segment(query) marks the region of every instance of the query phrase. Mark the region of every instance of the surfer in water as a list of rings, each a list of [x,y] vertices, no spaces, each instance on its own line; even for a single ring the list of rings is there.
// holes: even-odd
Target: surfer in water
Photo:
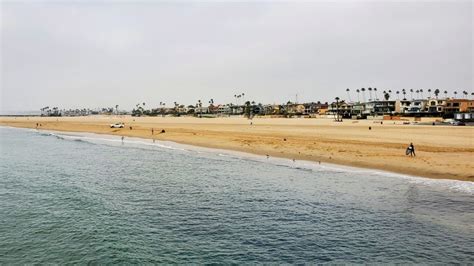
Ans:
[[[415,151],[415,149],[413,143],[410,143],[410,144],[407,149],[406,151],[406,155],[411,155],[409,156],[414,157],[416,156]]]

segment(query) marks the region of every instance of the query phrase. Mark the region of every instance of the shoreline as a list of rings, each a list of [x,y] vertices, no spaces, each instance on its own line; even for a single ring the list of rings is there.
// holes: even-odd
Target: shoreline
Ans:
[[[311,170],[318,169],[327,169],[331,171],[339,171],[361,173],[365,173],[371,175],[376,174],[388,178],[394,177],[404,179],[408,179],[418,183],[421,182],[432,181],[425,184],[440,184],[436,182],[442,182],[442,184],[448,185],[450,189],[467,193],[474,193],[474,182],[462,180],[448,179],[436,179],[413,175],[411,175],[370,168],[362,168],[353,166],[338,164],[334,164],[329,162],[319,163],[314,161],[298,160],[295,162],[288,158],[282,157],[274,157],[266,158],[266,156],[250,153],[226,149],[212,148],[192,145],[179,143],[172,141],[157,140],[157,143],[151,142],[153,139],[138,137],[129,137],[124,140],[126,145],[130,138],[133,141],[128,143],[134,145],[127,148],[135,148],[140,147],[145,144],[148,146],[181,151],[188,152],[211,154],[215,156],[223,156],[233,158],[250,160],[262,163],[268,163],[279,166],[291,167],[297,169]],[[65,137],[77,138],[81,139],[85,138],[88,142],[92,140],[120,142],[120,139],[111,138],[120,136],[116,135],[101,133],[66,131],[59,131],[44,129],[37,129],[13,127],[0,125],[0,128],[3,127],[11,129],[28,130],[50,134],[61,139]],[[95,138],[93,137],[105,136],[107,138]],[[138,143],[137,141],[151,141]],[[466,187],[467,183],[470,186]]]
[[[474,177],[470,173],[474,166],[472,162],[474,151],[472,138],[474,130],[469,128],[414,126],[400,126],[403,130],[402,134],[412,134],[416,137],[415,131],[421,131],[421,135],[427,135],[433,130],[442,131],[440,135],[457,141],[455,148],[448,139],[446,148],[435,139],[434,145],[418,148],[416,158],[410,158],[403,155],[385,155],[391,151],[404,152],[404,145],[389,138],[382,143],[376,138],[365,136],[372,133],[364,127],[372,125],[374,133],[379,126],[370,121],[354,124],[349,121],[343,124],[332,124],[328,121],[302,120],[273,121],[268,119],[254,119],[252,126],[246,119],[225,118],[204,120],[197,118],[158,118],[106,117],[98,117],[64,118],[40,118],[36,117],[14,118],[0,117],[0,125],[24,128],[35,128],[37,122],[43,125],[38,129],[68,132],[85,132],[174,142],[180,144],[209,148],[234,151],[258,155],[312,162],[320,162],[337,165],[374,170],[379,170],[390,173],[421,177],[467,181],[474,181]],[[306,133],[316,128],[321,131],[329,130],[330,137],[324,133],[309,137],[297,133]],[[111,129],[108,124],[125,119],[125,129]],[[386,125],[388,131],[399,131],[399,126]],[[463,133],[455,139],[450,133],[444,135],[444,131]],[[452,156],[457,156],[451,163],[439,154]],[[163,134],[157,134],[162,128],[167,131]],[[151,136],[151,128],[155,128],[155,134]],[[438,161],[445,164],[434,165]],[[406,163],[393,160],[407,161]],[[129,130],[130,125],[133,129]]]

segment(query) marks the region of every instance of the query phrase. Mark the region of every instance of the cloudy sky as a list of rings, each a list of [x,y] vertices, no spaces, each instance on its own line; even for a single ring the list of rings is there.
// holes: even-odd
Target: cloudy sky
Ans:
[[[113,106],[118,103],[122,109],[130,109],[138,102],[146,102],[148,106],[157,106],[160,101],[193,104],[199,99],[205,102],[212,98],[218,103],[234,102],[234,94],[245,92],[248,99],[266,103],[293,101],[297,93],[299,101],[332,100],[335,96],[346,97],[345,88],[377,87],[380,91],[385,89],[432,88],[473,91],[473,5],[471,1],[384,1],[264,2],[161,2],[143,1],[139,2],[91,1],[1,2],[1,96],[0,110],[36,110],[46,105],[64,108]]]

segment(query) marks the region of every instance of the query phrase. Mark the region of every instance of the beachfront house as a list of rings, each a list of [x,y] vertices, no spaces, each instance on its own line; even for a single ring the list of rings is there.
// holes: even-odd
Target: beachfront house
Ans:
[[[269,104],[267,104],[263,106],[264,111],[264,115],[273,115],[274,113],[273,114],[274,109],[273,105]]]
[[[341,101],[339,102],[334,102],[329,105],[326,114],[329,115],[334,115],[339,114],[340,116],[341,117],[346,118],[350,118],[351,116],[352,108],[353,104],[351,103],[346,103],[345,101]]]
[[[365,104],[365,109],[362,113],[366,115],[378,115],[391,114],[395,113],[397,101],[387,100],[378,100],[376,101],[371,101]]]
[[[426,108],[428,101],[429,100],[421,99],[418,99],[410,101],[410,106],[409,104],[408,110],[405,111],[405,113],[412,114],[417,114],[426,112]]]
[[[319,114],[320,109],[328,109],[328,105],[327,103],[315,102],[309,102],[311,103],[306,103],[302,104],[305,106],[304,114],[307,115],[312,115]]]
[[[99,109],[95,111],[88,109],[85,108],[81,109],[76,109],[60,110],[61,116],[85,116],[94,114],[96,115],[100,114],[100,109]],[[122,114],[125,112],[123,112],[119,113]],[[44,115],[43,113],[42,116]],[[126,111],[125,113],[126,114]]]
[[[408,112],[409,106],[410,108],[411,101],[407,100],[396,100],[395,107],[395,113],[399,114],[403,114],[407,112]]]
[[[179,105],[177,109],[177,114],[180,115],[184,115],[188,113],[188,108],[184,105]]]
[[[246,106],[238,105],[232,105],[230,106],[231,112],[231,114],[234,115],[243,115],[244,111],[244,107]]]
[[[330,115],[334,115],[338,113],[343,117],[350,117],[353,104],[346,103],[345,101],[341,101],[339,102],[335,102],[331,103],[328,107],[327,113],[326,114]]]
[[[193,115],[195,112],[195,106],[191,105],[188,105],[186,109],[186,114],[189,115]]]
[[[266,106],[264,107],[265,111],[265,114],[272,115],[284,115],[286,111],[285,105],[273,104],[272,105]]]
[[[305,106],[302,104],[287,104],[287,113],[290,115],[303,115],[305,111]]]
[[[463,113],[465,112],[474,111],[474,100],[464,99],[450,99],[446,100],[446,105],[444,109],[445,114]]]
[[[265,114],[265,110],[263,105],[260,103],[258,104],[253,104],[251,107],[251,111],[253,115],[263,115]]]
[[[311,113],[314,114],[321,114],[321,110],[327,110],[329,107],[327,101],[326,103],[322,103],[318,101],[318,102],[314,104],[313,103],[311,109],[312,107]]]
[[[329,105],[326,101],[326,103],[319,106],[318,114],[321,115],[326,115],[326,112],[327,114],[329,107]]]
[[[230,105],[226,104],[228,105],[219,105],[217,111],[218,115],[223,116],[230,116],[232,114],[232,110],[230,106]]]
[[[441,99],[429,98],[427,102],[426,108],[428,113],[435,114],[440,114],[444,112],[444,109],[446,105],[446,99]]]
[[[351,111],[351,115],[352,119],[356,119],[365,118],[365,103],[357,102],[352,105]]]
[[[342,117],[349,118],[351,117],[351,112],[353,105],[352,103],[348,103],[348,102],[343,101],[339,103],[339,107],[340,113],[342,116]]]
[[[207,107],[201,106],[199,106],[195,108],[194,113],[197,115],[205,114],[209,114],[210,112],[209,113],[209,108]]]

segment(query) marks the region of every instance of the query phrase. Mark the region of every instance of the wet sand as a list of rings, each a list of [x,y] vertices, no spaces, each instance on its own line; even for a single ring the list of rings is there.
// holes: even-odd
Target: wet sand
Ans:
[[[89,116],[87,117],[67,117],[57,118],[35,117],[0,117],[0,125],[27,128],[36,128],[36,123],[42,124],[38,129],[78,132],[88,132],[156,139],[206,147],[232,150],[299,160],[319,161],[358,167],[377,169],[405,174],[434,178],[474,181],[474,127],[433,126],[429,125],[404,125],[399,122],[386,121],[382,124],[378,121],[363,120],[359,121],[346,120],[342,122],[335,122],[330,119],[306,119],[255,118],[250,126],[250,120],[243,118],[225,118],[157,117],[103,116]],[[417,157],[405,156],[405,150],[411,141],[415,144]],[[125,122],[125,129],[110,129],[110,123]],[[163,128],[166,133],[160,133]]]

